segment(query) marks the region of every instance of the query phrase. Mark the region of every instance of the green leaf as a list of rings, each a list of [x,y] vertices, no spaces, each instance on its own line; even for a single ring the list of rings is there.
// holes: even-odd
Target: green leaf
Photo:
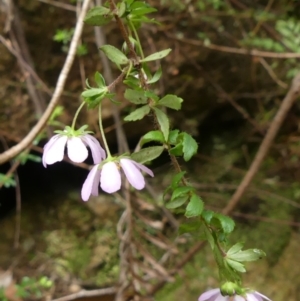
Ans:
[[[189,196],[187,195],[185,196],[179,197],[166,204],[166,208],[169,209],[173,209],[177,208],[181,206],[188,200]]]
[[[198,145],[194,138],[190,135],[186,133],[183,133],[183,157],[185,161],[189,161],[192,157],[193,155],[197,153],[198,147]]]
[[[190,192],[194,190],[194,188],[189,186],[185,186],[181,187],[178,187],[173,191],[171,199],[173,201],[175,199],[184,195],[188,195]]]
[[[99,88],[92,88],[87,90],[83,92],[82,92],[81,96],[84,98],[88,98],[97,96],[101,96],[103,93],[107,92],[107,89]]]
[[[175,156],[182,156],[183,152],[183,150],[182,143],[177,144],[175,147],[174,147],[170,149],[170,154],[174,155]]]
[[[125,121],[134,121],[142,119],[145,116],[150,113],[150,106],[149,108],[148,104],[137,109],[124,118]]]
[[[152,109],[153,109],[157,118],[157,120],[159,124],[161,130],[164,136],[166,142],[168,140],[169,130],[169,120],[166,114],[161,110],[157,108],[153,107]]]
[[[102,88],[106,86],[105,81],[105,80],[102,75],[98,72],[96,72],[94,77],[95,81],[99,88]]]
[[[213,237],[211,233],[205,225],[204,230],[206,238],[210,245],[212,250],[214,250],[215,244],[214,238]],[[203,217],[203,212],[202,215]]]
[[[136,16],[149,14],[150,13],[158,11],[154,8],[141,8],[139,9],[134,9],[131,13],[131,14]]]
[[[147,91],[145,91],[145,95],[147,98],[151,98],[152,99],[156,102],[160,99],[159,98],[153,91],[149,90]]]
[[[242,243],[238,243],[234,245],[227,251],[227,257],[229,257],[234,254],[238,252],[243,248],[244,244]]]
[[[151,79],[147,81],[147,84],[152,84],[156,82],[160,79],[162,74],[162,71],[161,66],[155,73]]]
[[[118,14],[119,17],[121,18],[124,14],[126,11],[126,4],[124,2],[120,2],[122,3],[119,3]]]
[[[87,24],[95,26],[100,26],[104,25],[108,23],[112,20],[113,16],[112,16],[110,11],[108,8],[101,6],[96,6],[89,10],[84,20]]]
[[[249,250],[241,251],[240,251],[234,254],[229,255],[227,252],[227,258],[229,258],[233,260],[241,262],[248,261],[255,261],[262,258],[262,257],[266,256],[265,252],[261,251],[263,250],[255,249],[247,249]]]
[[[246,270],[243,264],[240,263],[236,261],[226,258],[227,259],[225,259],[229,266],[233,269],[237,271],[242,273],[246,272]]]
[[[168,49],[158,52],[155,53],[150,55],[142,60],[140,61],[143,62],[147,62],[161,59],[167,56],[171,51],[171,49]]]
[[[158,101],[158,104],[172,109],[177,110],[181,109],[181,104],[183,101],[183,99],[174,95],[169,95],[171,94],[164,96],[163,98]]]
[[[200,220],[188,220],[188,222],[180,223],[179,230],[179,235],[186,233],[196,232],[199,233],[199,230],[202,225],[202,221]]]
[[[141,146],[145,144],[146,143],[153,141],[164,143],[164,138],[162,132],[158,130],[154,131],[151,131],[144,135],[141,140],[140,143]]]
[[[183,172],[178,173],[173,177],[171,186],[174,190],[176,188],[183,177],[185,175],[186,171],[181,171]]]
[[[218,213],[214,213],[214,218],[218,219],[220,223],[221,227],[226,234],[231,233],[233,230],[235,226],[235,224],[233,220],[229,217]]]
[[[150,147],[142,149],[138,152],[131,154],[131,159],[137,162],[142,163],[143,163],[154,160],[155,159],[160,156],[164,149],[164,147],[162,146],[152,146],[154,147]]]
[[[127,64],[129,61],[125,54],[115,47],[111,45],[105,45],[101,47],[100,48],[111,61],[118,65]]]
[[[188,205],[187,206],[185,214],[185,216],[189,218],[190,217],[200,216],[203,210],[204,206],[204,204],[202,200],[198,195],[194,194],[193,194]]]
[[[144,91],[139,91],[130,89],[126,89],[124,96],[128,100],[132,103],[137,104],[146,104],[147,102],[147,97],[145,95]]]
[[[179,135],[179,130],[175,129],[177,130],[174,130],[170,131],[169,136],[168,142],[173,145],[175,145],[177,141],[178,133]]]
[[[202,212],[202,216],[203,218],[206,222],[207,223],[209,224],[211,221],[211,220],[214,216],[214,212],[210,210],[205,210]]]

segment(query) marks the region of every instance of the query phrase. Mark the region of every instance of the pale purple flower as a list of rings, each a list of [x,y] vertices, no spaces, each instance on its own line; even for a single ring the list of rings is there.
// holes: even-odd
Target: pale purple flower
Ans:
[[[222,295],[220,290],[221,289],[217,288],[205,292],[199,297],[198,301],[263,301],[263,299],[265,299],[271,301],[269,298],[260,293],[255,291],[247,293],[244,294],[246,295],[240,296],[242,295],[224,296]]]
[[[44,151],[42,160],[44,167],[63,160],[64,154],[64,150],[67,143],[67,153],[70,160],[77,163],[81,163],[88,157],[88,153],[87,146],[90,147],[94,163],[97,164],[101,162],[106,156],[104,149],[100,145],[97,139],[92,136],[88,134],[84,134],[80,136],[75,136],[69,137],[66,135],[58,134],[54,135],[44,147]]]
[[[126,158],[121,158],[119,164],[112,161],[105,163],[102,167],[100,171],[97,164],[91,170],[88,176],[83,185],[81,193],[82,199],[87,202],[91,194],[97,197],[98,193],[98,186],[100,181],[100,186],[102,190],[108,193],[113,193],[117,191],[121,188],[121,181],[120,166],[121,166],[129,183],[136,189],[139,190],[143,189],[145,186],[145,181],[144,177],[141,172],[142,170],[153,177],[154,175],[150,169],[145,166],[130,159]]]

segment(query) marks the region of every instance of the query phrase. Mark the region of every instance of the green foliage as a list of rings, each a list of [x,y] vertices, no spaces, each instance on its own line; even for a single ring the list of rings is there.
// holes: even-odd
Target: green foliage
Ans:
[[[155,112],[154,113],[156,116],[160,129],[162,132],[164,136],[166,142],[168,140],[169,132],[169,120],[166,114],[161,110],[155,107],[154,107],[151,109]]]
[[[0,183],[1,187],[2,185],[7,188],[11,187],[15,187],[16,186],[16,182],[13,177],[13,174],[11,174],[8,176],[4,174],[0,173]]]
[[[141,146],[145,144],[145,143],[152,142],[158,142],[163,143],[165,142],[164,137],[162,132],[158,130],[154,131],[151,131],[144,135],[141,140],[140,142]]]
[[[162,146],[152,146],[154,147],[150,147],[142,149],[139,151],[131,154],[131,156],[132,160],[142,163],[149,162],[155,159],[160,156],[164,149],[164,147]]]
[[[190,135],[184,132],[180,133],[176,130],[172,131],[172,135],[170,135],[169,142],[173,147],[170,151],[173,155],[178,156],[182,156],[182,154],[185,161],[189,161],[192,157],[192,156],[196,154],[198,149],[198,145],[194,138]]]
[[[124,53],[115,47],[110,45],[105,45],[99,48],[101,49],[109,59],[118,66],[121,65],[126,64],[130,61],[129,60]]]
[[[146,104],[147,102],[147,96],[145,96],[145,92],[141,90],[126,89],[124,96],[126,99],[135,104]]]
[[[133,121],[140,120],[144,117],[150,113],[150,107],[147,105],[145,105],[135,110],[128,115],[123,119],[126,121]]]
[[[176,110],[180,110],[181,108],[181,104],[183,101],[183,99],[174,95],[167,95],[165,96],[157,102],[160,105]]]
[[[171,49],[165,49],[167,50],[162,50],[164,51],[157,52],[148,56],[141,60],[141,62],[147,62],[161,59],[167,56],[171,51]]]
[[[105,7],[101,6],[96,6],[89,10],[86,16],[84,21],[89,25],[97,26],[101,26],[107,24],[112,21],[113,16],[109,9]]]
[[[203,210],[204,206],[204,204],[202,200],[198,195],[194,194],[192,194],[192,195],[186,209],[185,216],[188,217],[193,217],[200,216]]]

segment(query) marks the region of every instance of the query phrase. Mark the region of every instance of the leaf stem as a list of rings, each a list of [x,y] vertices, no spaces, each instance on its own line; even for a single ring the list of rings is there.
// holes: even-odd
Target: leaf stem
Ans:
[[[99,127],[102,138],[105,148],[107,155],[107,157],[108,159],[112,157],[108,146],[104,131],[103,127],[102,118],[102,101],[99,106],[98,114],[99,116]]]
[[[75,130],[75,126],[77,118],[79,114],[79,113],[85,104],[85,102],[83,101],[77,110],[73,119],[71,128],[73,129],[71,130]]]

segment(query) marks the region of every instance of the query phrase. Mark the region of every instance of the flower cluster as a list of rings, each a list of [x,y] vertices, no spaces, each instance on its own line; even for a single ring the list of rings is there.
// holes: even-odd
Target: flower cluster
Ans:
[[[147,167],[128,158],[123,157],[119,158],[110,157],[106,159],[106,155],[105,151],[101,146],[97,139],[85,132],[81,132],[77,135],[72,132],[71,133],[66,130],[52,137],[44,147],[44,151],[42,160],[44,167],[63,160],[65,147],[67,144],[67,153],[70,160],[77,163],[80,163],[87,159],[88,155],[87,147],[89,147],[91,151],[94,163],[95,164],[88,175],[82,187],[81,195],[83,200],[87,201],[91,195],[97,196],[99,183],[103,191],[109,193],[113,193],[117,191],[121,188],[121,178],[120,167],[121,167],[128,181],[135,189],[140,190],[145,187],[145,181],[141,171],[143,171],[153,177],[153,172]]]
[[[263,301],[263,299],[270,301],[271,301],[269,298],[258,292],[254,291],[255,292],[246,293],[243,295],[239,295],[235,294],[232,296],[223,296],[221,293],[220,289],[216,288],[205,292],[199,297],[198,301]]]

